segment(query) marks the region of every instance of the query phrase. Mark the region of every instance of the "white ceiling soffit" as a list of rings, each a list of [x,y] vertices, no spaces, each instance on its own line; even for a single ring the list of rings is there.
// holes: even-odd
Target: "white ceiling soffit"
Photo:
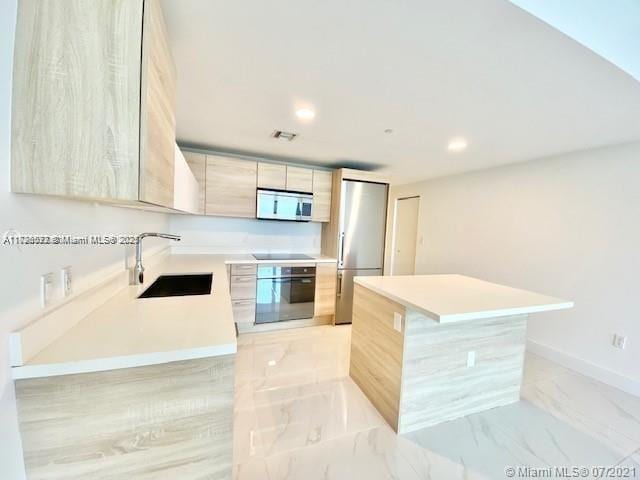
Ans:
[[[385,171],[400,183],[474,170],[576,150],[640,140],[640,83],[579,43],[506,0],[348,0],[284,0],[272,3],[259,0],[163,0],[171,45],[178,70],[177,130],[178,142],[324,165],[367,166]],[[463,152],[449,153],[446,146],[452,137],[464,137],[468,146]],[[295,117],[296,107],[314,107],[316,118],[304,122]],[[294,141],[286,142],[271,137],[275,129],[300,134]]]
[[[534,15],[592,50],[640,81],[640,0],[510,0],[516,5]]]

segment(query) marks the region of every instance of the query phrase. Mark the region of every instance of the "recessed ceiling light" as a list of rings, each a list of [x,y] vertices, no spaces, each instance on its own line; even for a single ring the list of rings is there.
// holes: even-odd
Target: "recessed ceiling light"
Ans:
[[[315,112],[313,109],[304,107],[302,108],[298,108],[295,112],[296,115],[299,119],[304,120],[312,120],[315,116]]]
[[[449,151],[454,152],[459,152],[464,151],[467,147],[467,141],[463,138],[459,137],[457,138],[451,139],[447,147]]]
[[[387,129],[385,129],[384,132],[386,134],[390,134],[394,132],[394,130],[389,128]]]

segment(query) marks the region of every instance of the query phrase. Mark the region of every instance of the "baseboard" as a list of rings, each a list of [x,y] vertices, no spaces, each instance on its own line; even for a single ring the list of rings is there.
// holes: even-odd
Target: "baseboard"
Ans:
[[[640,380],[633,379],[587,361],[533,341],[528,339],[527,344],[527,351],[531,352],[561,365],[572,370],[633,395],[640,397]]]

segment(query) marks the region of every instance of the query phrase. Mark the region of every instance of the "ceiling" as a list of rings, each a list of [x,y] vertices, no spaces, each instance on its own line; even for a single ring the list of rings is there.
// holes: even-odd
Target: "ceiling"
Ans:
[[[590,50],[506,0],[324,0],[283,0],[269,3],[262,0],[162,0],[178,76],[177,135],[180,144],[320,165],[364,167],[388,172],[397,184],[511,163],[576,150],[640,140],[640,83]],[[448,140],[462,135],[469,142],[466,151],[454,154],[447,151]],[[317,116],[305,124],[293,114],[297,106],[313,106]],[[300,136],[291,142],[270,138],[274,129],[296,132]]]

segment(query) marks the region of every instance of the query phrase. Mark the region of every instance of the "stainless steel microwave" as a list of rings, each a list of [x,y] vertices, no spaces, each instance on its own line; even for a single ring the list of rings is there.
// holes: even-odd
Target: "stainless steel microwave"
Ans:
[[[302,222],[311,221],[312,217],[313,194],[308,193],[263,189],[257,189],[257,218],[262,219],[298,221]]]

